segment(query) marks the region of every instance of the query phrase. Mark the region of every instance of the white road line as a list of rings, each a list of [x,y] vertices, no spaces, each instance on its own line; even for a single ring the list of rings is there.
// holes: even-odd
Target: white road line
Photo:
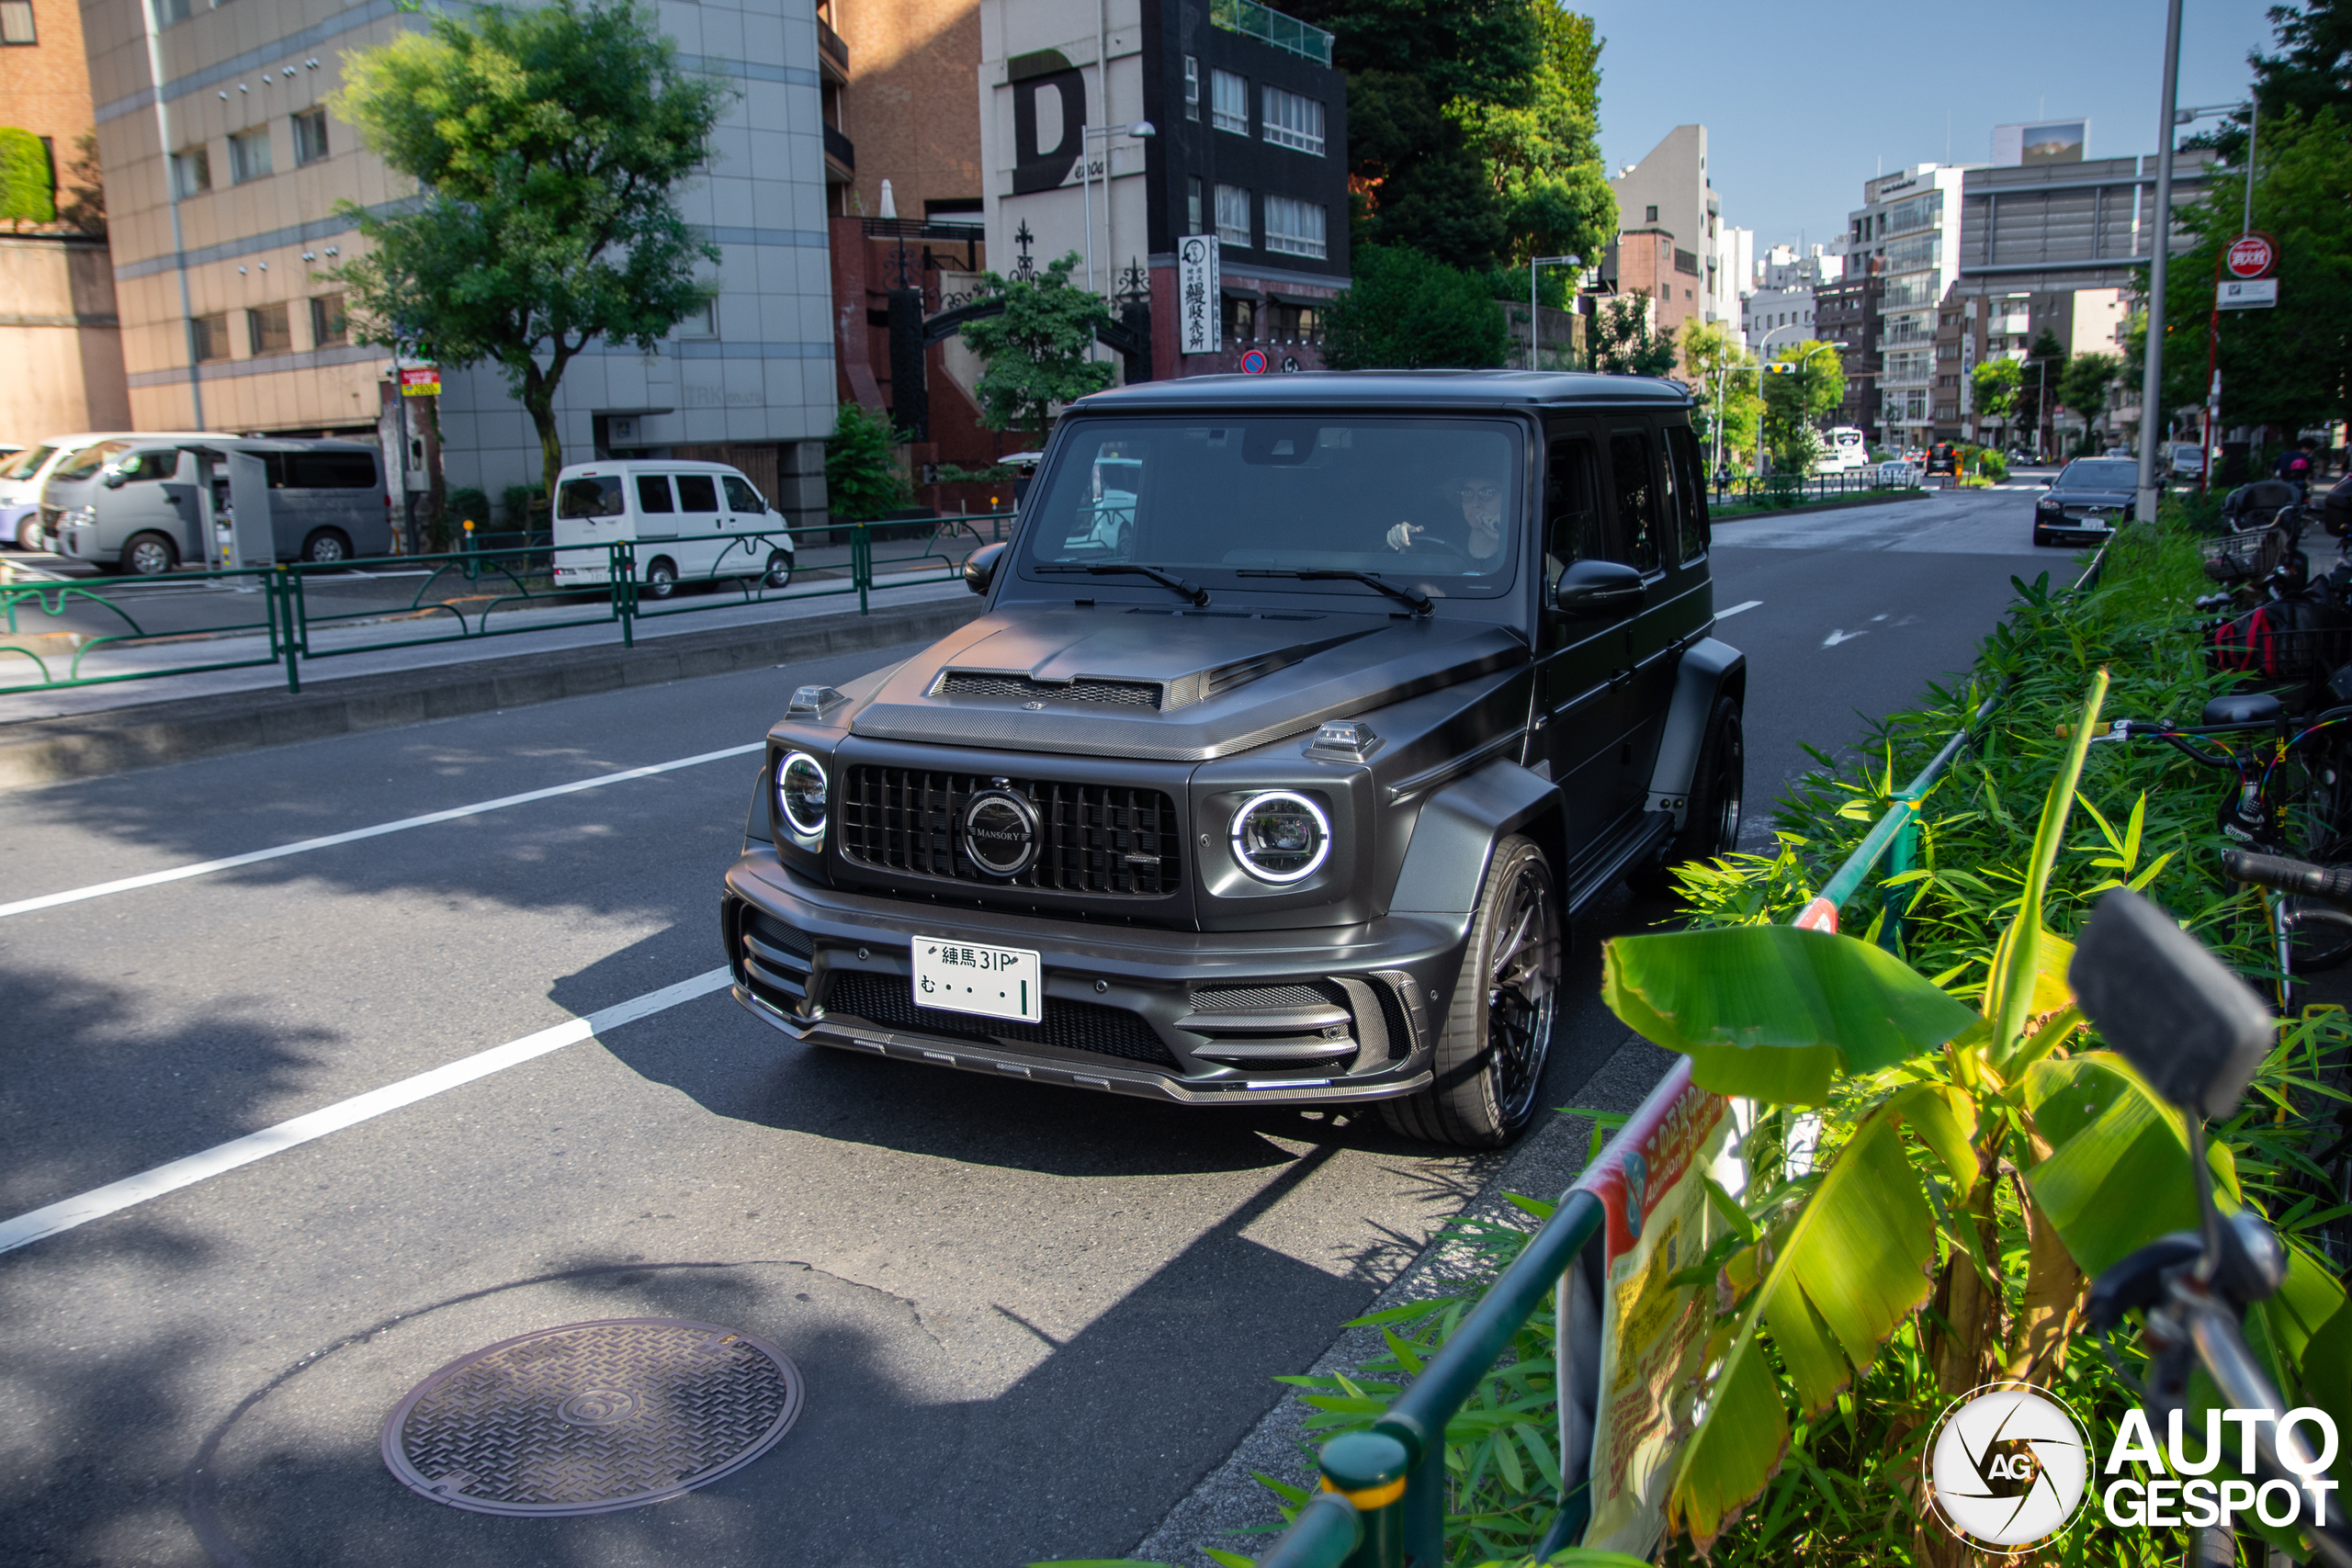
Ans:
[[[1747,601],[1731,607],[1715,612],[1715,618],[1718,620],[1740,614],[1761,605],[1762,601]]]
[[[457,1061],[24,1214],[0,1224],[0,1253],[6,1253],[418,1101],[716,991],[729,985],[729,971],[724,965],[692,978]]]
[[[377,825],[0,905],[0,918],[194,877],[211,873],[394,833],[763,750],[763,740]]]

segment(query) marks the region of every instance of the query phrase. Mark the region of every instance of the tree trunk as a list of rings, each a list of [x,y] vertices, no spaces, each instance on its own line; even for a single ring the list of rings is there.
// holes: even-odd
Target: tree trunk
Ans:
[[[1988,1290],[1973,1261],[1956,1253],[1946,1262],[1944,1286],[1937,1292],[1943,1320],[1933,1341],[1933,1369],[1945,1395],[1955,1398],[1982,1383],[2002,1305],[1998,1290]],[[1988,1270],[1996,1269],[1999,1257],[1994,1200],[1999,1173],[1989,1158],[1965,1209],[1978,1258]]]
[[[542,490],[552,520],[555,491],[562,463],[560,432],[552,410],[552,400],[570,355],[559,346],[548,369],[543,372],[535,359],[526,360],[521,400],[532,419],[540,441],[543,468]],[[527,515],[525,521],[526,532],[530,527]]]

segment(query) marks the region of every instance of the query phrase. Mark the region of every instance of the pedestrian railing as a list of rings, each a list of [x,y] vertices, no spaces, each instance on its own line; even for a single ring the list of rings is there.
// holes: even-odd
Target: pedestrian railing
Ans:
[[[1713,506],[1742,506],[1776,509],[1836,499],[1879,493],[1895,493],[1919,488],[1919,479],[1910,465],[1873,465],[1866,468],[1819,475],[1775,474],[1761,476],[1718,476],[1710,491]]]
[[[1466,1400],[1487,1378],[1526,1324],[1601,1235],[1609,1212],[1592,1184],[1601,1161],[1580,1176],[1520,1255],[1492,1283],[1444,1345],[1369,1428],[1334,1438],[1318,1451],[1322,1489],[1302,1508],[1259,1568],[1432,1568],[1446,1562],[1447,1441],[1475,1442],[1478,1431],[1448,1432]],[[1876,875],[1881,886],[1915,868],[1919,844],[1920,804],[2008,694],[2007,682],[1979,702],[1967,721],[1890,804],[1868,833],[1792,923],[1835,932],[1841,913]],[[1539,1562],[1578,1539],[1590,1517],[1591,1477],[1570,1485],[1577,1466],[1563,1450],[1563,1497],[1534,1554]],[[1686,1060],[1668,1072],[1627,1122],[1652,1122],[1691,1088]],[[1899,895],[1883,904],[1878,940],[1891,946],[1900,942],[1903,899]],[[2077,593],[2096,587],[2107,555],[2104,547],[2073,587]],[[1554,1366],[1571,1364],[1563,1314]]]
[[[599,626],[616,626],[622,645],[633,648],[638,622],[765,604],[854,595],[865,615],[873,591],[956,580],[971,549],[1006,537],[1012,514],[970,514],[901,524],[761,528],[601,544],[472,547],[424,555],[230,570],[176,571],[153,578],[0,582],[0,695],[282,664],[288,692],[299,692],[305,662],[364,653]],[[206,658],[208,649],[244,640],[250,647],[232,658]],[[875,540],[881,527],[912,536]],[[126,654],[138,657],[138,668],[119,668]],[[402,585],[387,594],[388,575]]]

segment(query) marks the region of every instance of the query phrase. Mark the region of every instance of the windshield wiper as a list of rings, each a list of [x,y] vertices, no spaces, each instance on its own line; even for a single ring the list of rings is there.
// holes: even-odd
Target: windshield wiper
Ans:
[[[1388,581],[1378,574],[1351,569],[1284,570],[1242,569],[1236,571],[1238,577],[1277,577],[1306,581],[1345,580],[1363,583],[1407,604],[1418,614],[1427,615],[1433,612],[1433,602],[1423,593]]]
[[[1047,564],[1035,567],[1036,571],[1064,573],[1083,572],[1091,575],[1141,575],[1188,597],[1196,607],[1204,607],[1209,602],[1208,593],[1200,585],[1154,567],[1129,563],[1110,563],[1106,564]]]

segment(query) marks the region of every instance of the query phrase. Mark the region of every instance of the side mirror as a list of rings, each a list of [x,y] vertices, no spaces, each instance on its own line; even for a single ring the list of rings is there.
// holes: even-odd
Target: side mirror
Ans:
[[[2274,1021],[2262,999],[2161,908],[2142,896],[2120,887],[2104,895],[2078,937],[2068,976],[2085,1015],[2164,1099],[2217,1119],[2233,1114],[2247,1084],[2275,1040]]]
[[[967,585],[973,593],[985,595],[989,590],[1000,561],[1010,542],[999,542],[980,547],[968,557],[964,567],[964,575]]]
[[[119,490],[127,482],[124,475],[118,470],[108,469],[103,474],[101,481],[105,488],[111,490]]]
[[[1555,589],[1555,605],[1560,612],[1585,618],[1600,618],[1626,613],[1641,603],[1646,593],[1639,572],[1632,566],[1613,561],[1590,559],[1575,562],[1563,571]]]

